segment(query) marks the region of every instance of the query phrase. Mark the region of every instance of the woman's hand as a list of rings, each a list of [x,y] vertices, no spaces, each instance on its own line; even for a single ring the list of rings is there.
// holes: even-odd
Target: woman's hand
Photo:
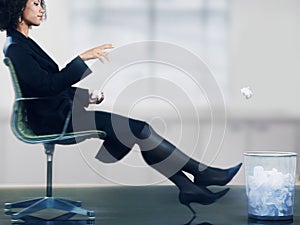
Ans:
[[[104,93],[102,91],[96,90],[92,90],[94,91],[90,91],[89,98],[89,103],[92,104],[100,104],[104,99]]]
[[[108,56],[108,52],[106,50],[114,48],[115,47],[111,44],[106,44],[99,46],[86,51],[78,56],[82,57],[80,58],[85,61],[93,59],[99,59],[103,64],[104,62],[104,58],[108,61],[109,61]]]

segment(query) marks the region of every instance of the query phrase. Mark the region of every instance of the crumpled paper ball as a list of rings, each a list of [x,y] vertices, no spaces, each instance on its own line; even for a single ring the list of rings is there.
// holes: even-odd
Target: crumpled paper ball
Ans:
[[[250,99],[253,95],[253,93],[250,87],[242,87],[244,88],[240,88],[242,89],[240,90],[242,95],[247,99]]]

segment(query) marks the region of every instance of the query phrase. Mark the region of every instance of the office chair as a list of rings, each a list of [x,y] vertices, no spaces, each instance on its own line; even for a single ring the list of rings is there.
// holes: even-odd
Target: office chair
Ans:
[[[71,117],[71,109],[66,119],[61,134],[35,135],[26,122],[26,110],[24,104],[25,101],[33,101],[40,98],[24,98],[21,91],[13,64],[7,56],[3,61],[9,69],[12,78],[15,94],[15,99],[11,123],[12,130],[15,136],[22,141],[31,144],[43,144],[47,160],[47,173],[46,196],[39,198],[20,202],[10,203],[5,203],[5,211],[13,220],[17,220],[42,210],[47,209],[55,209],[65,211],[70,215],[77,215],[75,214],[86,216],[90,219],[94,219],[95,215],[94,211],[89,211],[85,209],[81,208],[81,201],[73,201],[60,198],[56,198],[52,196],[52,172],[53,156],[56,144],[66,145],[75,144],[86,139],[94,137],[101,138],[101,139],[105,138],[106,134],[105,132],[97,130],[84,131],[78,132],[66,133],[67,126]],[[14,208],[23,209],[18,212],[10,212]]]

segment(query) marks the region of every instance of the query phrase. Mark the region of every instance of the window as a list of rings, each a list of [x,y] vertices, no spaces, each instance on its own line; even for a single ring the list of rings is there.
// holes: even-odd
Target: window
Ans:
[[[154,40],[163,41],[178,45],[191,51],[200,57],[212,70],[219,87],[226,98],[228,94],[228,39],[229,17],[228,0],[191,0],[187,1],[183,0],[92,0],[88,1],[77,0],[73,0],[72,10],[73,40],[74,51],[78,52],[81,49],[104,43],[113,43],[118,46],[146,40]],[[140,71],[135,76],[139,76],[142,69],[146,73],[152,73],[156,77],[161,73],[165,74],[172,73],[172,69],[160,65],[154,74],[148,63],[144,68],[141,67],[128,69],[123,73],[134,73],[133,70],[136,69]],[[160,85],[155,85],[155,81],[149,82],[149,86],[144,88],[154,89]],[[199,98],[197,91],[190,91],[195,98]],[[171,80],[173,74],[169,74]],[[127,77],[122,75],[125,81]],[[203,104],[203,100],[198,103]]]

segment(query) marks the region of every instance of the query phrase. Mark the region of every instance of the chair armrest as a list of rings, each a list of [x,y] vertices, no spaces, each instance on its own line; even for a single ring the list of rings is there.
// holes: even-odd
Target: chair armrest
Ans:
[[[102,139],[106,137],[106,133],[104,131],[96,130],[91,130],[75,132],[67,133],[67,130],[69,122],[71,118],[72,112],[72,108],[71,108],[67,115],[61,132],[56,134],[42,135],[35,135],[32,137],[26,138],[17,132],[14,132],[18,138],[25,142],[30,143],[57,143],[59,144],[70,143],[66,140],[70,140],[75,138],[79,138],[83,140],[89,137],[96,135],[100,138]],[[19,109],[18,102],[26,101],[31,100],[36,100],[47,99],[45,98],[36,97],[32,97],[30,98],[20,98],[16,99],[14,107],[14,112],[15,116],[17,114]],[[69,104],[72,104],[71,100]]]
[[[38,97],[27,97],[29,98],[21,97],[23,98],[19,98],[15,99],[15,101],[19,101],[30,100],[39,100],[44,98]]]

